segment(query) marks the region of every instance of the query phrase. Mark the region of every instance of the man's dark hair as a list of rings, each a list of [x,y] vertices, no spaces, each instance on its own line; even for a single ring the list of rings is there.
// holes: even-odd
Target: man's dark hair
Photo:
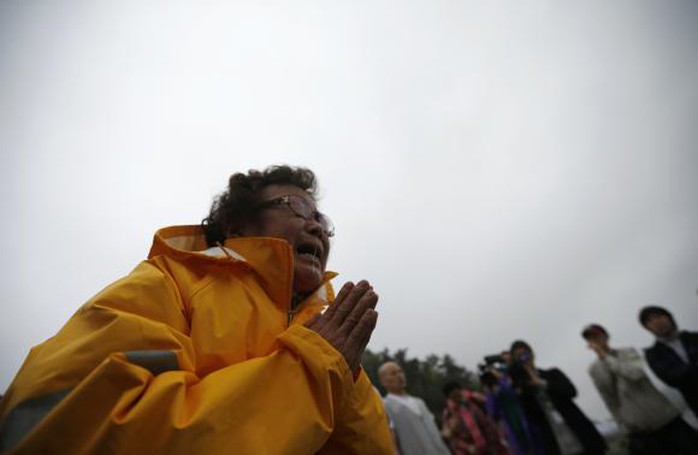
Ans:
[[[246,173],[236,173],[230,176],[227,189],[215,198],[208,215],[201,223],[208,246],[212,246],[224,242],[230,229],[235,229],[252,219],[258,205],[262,202],[259,197],[261,190],[271,184],[293,185],[307,192],[315,200],[317,189],[316,177],[313,172],[306,168],[283,165],[268,166],[264,171],[250,170]]]
[[[462,389],[462,386],[456,381],[449,381],[444,385],[442,390],[445,397],[449,397],[452,392],[457,389]]]
[[[608,337],[608,333],[603,326],[594,323],[588,325],[582,330],[581,335],[584,339],[588,339],[595,334],[599,334],[599,333]]]
[[[515,340],[511,345],[510,349],[510,353],[512,353],[517,349],[525,349],[531,352],[533,351],[529,344],[526,342],[522,340]]]
[[[670,320],[675,330],[677,326],[672,314],[669,311],[662,307],[656,306],[647,306],[642,308],[639,314],[639,319],[643,327],[647,327],[646,323],[648,319],[652,316],[659,315],[663,315],[667,316]]]

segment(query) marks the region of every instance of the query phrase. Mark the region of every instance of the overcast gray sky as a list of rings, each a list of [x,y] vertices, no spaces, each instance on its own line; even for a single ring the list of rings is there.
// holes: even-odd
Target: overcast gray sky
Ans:
[[[281,162],[311,167],[318,173],[322,190],[321,206],[338,226],[329,266],[341,274],[334,283],[368,278],[381,296],[379,323],[369,348],[407,348],[413,356],[449,353],[472,370],[483,355],[498,352],[516,338],[527,339],[537,352],[539,366],[560,366],[580,389],[580,405],[595,419],[608,416],[585,371],[593,358],[578,334],[592,320],[608,327],[616,345],[646,346],[653,340],[637,323],[638,308],[653,302],[669,307],[684,328],[698,329],[698,178],[698,3],[690,1],[483,2],[463,1],[255,1],[233,2],[153,1],[5,1],[0,2],[0,166],[3,317],[0,321],[0,390],[5,390],[30,348],[55,333],[83,302],[145,258],[155,229],[166,225],[199,223],[231,173]]]

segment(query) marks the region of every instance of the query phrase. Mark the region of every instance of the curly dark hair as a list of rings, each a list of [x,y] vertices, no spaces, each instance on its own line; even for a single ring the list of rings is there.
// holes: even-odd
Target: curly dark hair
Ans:
[[[276,184],[294,185],[307,192],[312,199],[316,200],[317,184],[315,174],[307,168],[284,165],[272,165],[262,171],[250,170],[246,173],[236,173],[230,176],[227,189],[215,198],[208,215],[201,223],[208,246],[213,246],[220,242],[224,242],[230,229],[241,225],[251,219],[257,205],[263,201],[259,201],[259,195],[262,189],[269,185]]]

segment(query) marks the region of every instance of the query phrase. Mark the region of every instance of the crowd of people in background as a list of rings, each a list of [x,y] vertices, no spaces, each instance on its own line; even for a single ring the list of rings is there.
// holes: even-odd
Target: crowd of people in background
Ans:
[[[386,393],[384,400],[394,437],[397,453],[403,455],[445,454],[540,455],[605,454],[610,449],[595,425],[573,401],[578,392],[571,380],[558,368],[543,369],[536,367],[534,350],[526,341],[517,340],[499,354],[487,356],[480,367],[480,390],[465,390],[458,382],[449,382],[443,386],[445,405],[441,415],[435,417],[421,398],[408,394],[404,372],[398,363],[389,360],[379,368],[379,380]],[[621,436],[620,452],[633,455],[698,454],[698,430],[686,422],[686,415],[653,384],[646,371],[646,366],[664,383],[680,392],[688,408],[698,416],[698,332],[680,331],[671,313],[663,307],[649,306],[640,310],[639,323],[656,337],[655,343],[642,354],[634,348],[612,348],[609,344],[609,333],[602,325],[594,323],[583,328],[581,336],[597,357],[589,367],[589,374],[601,397],[619,427]]]

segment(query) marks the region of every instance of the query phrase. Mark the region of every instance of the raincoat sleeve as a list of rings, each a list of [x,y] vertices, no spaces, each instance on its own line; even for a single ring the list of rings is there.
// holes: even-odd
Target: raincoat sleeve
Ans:
[[[339,414],[336,427],[330,438],[319,454],[386,454],[391,455],[395,453],[387,415],[382,400],[374,388],[366,374],[362,370],[354,386],[353,392],[349,398],[347,403]]]
[[[376,402],[366,399],[366,384],[363,378],[355,385],[352,375],[340,354],[315,332],[298,325],[291,326],[278,337],[279,347],[267,356],[249,359],[197,376],[196,359],[191,337],[196,330],[215,330],[215,327],[192,327],[186,304],[171,276],[150,262],[143,262],[127,277],[107,288],[82,307],[55,336],[32,350],[0,404],[0,453],[122,453],[135,454],[168,453],[312,454],[320,450],[328,440],[342,447],[348,435],[365,430],[380,439],[381,433],[365,428],[362,418],[375,415]],[[335,426],[341,422],[338,432],[330,439]]]

